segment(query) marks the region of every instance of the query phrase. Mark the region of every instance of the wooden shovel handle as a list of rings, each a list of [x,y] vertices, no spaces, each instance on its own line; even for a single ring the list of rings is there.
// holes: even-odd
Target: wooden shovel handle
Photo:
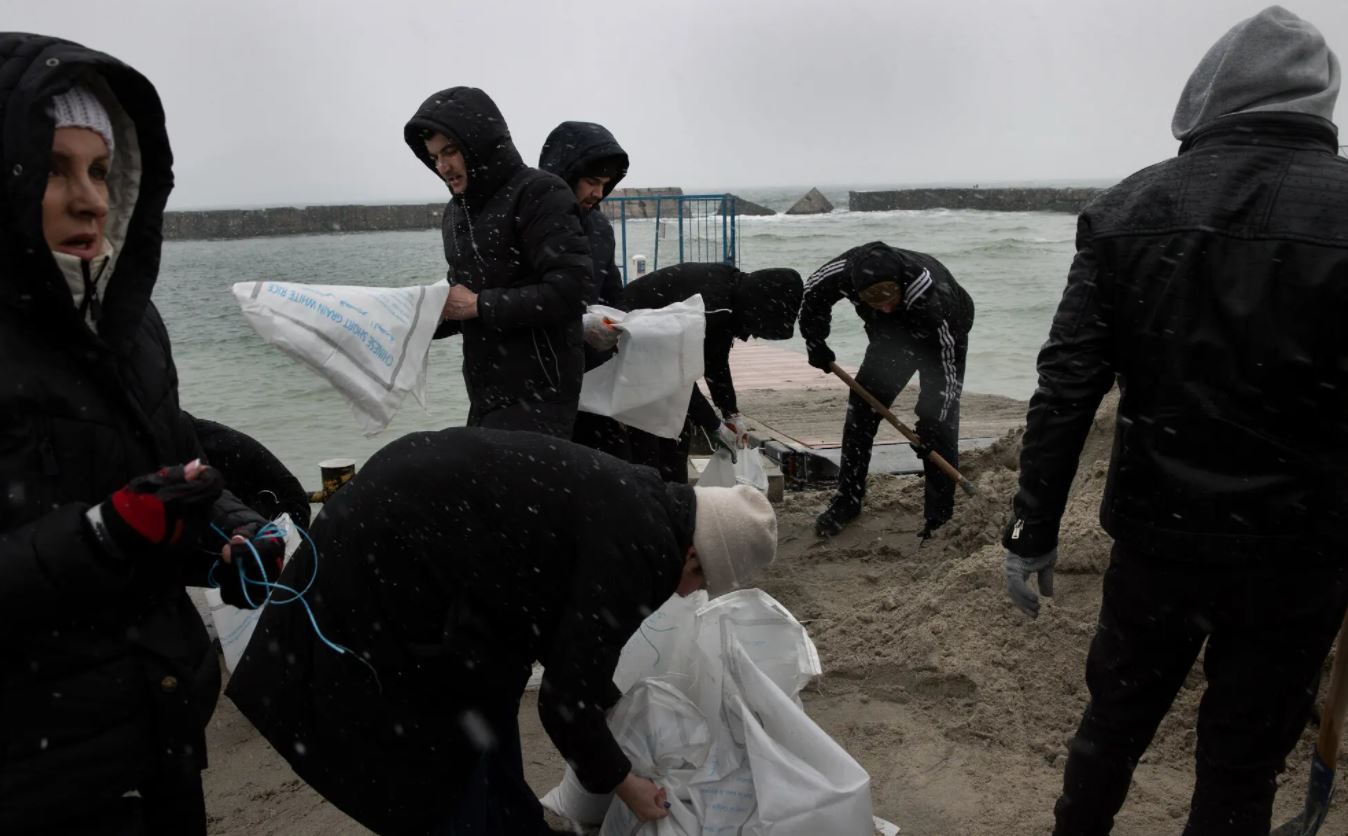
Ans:
[[[1348,701],[1348,647],[1348,616],[1346,616],[1338,634],[1337,645],[1329,679],[1329,684],[1322,710],[1320,728],[1316,748],[1323,763],[1333,768],[1338,755]]]
[[[916,434],[894,416],[892,412],[862,386],[850,375],[835,363],[830,364],[832,372],[838,377],[854,392],[869,404],[876,412],[887,420],[910,442],[917,447],[923,447],[922,442]],[[938,453],[932,450],[927,457],[949,478],[963,489],[969,495],[975,495],[974,485]]]

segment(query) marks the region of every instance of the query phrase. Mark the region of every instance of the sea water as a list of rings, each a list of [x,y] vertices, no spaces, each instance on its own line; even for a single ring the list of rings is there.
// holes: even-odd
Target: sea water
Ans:
[[[425,230],[166,243],[154,298],[170,330],[184,408],[242,430],[265,444],[309,487],[317,484],[317,461],[345,456],[361,461],[400,434],[463,425],[468,407],[462,384],[460,340],[454,337],[435,342],[430,350],[427,412],[410,397],[388,430],[372,439],[363,437],[345,402],[322,378],[259,339],[244,320],[230,290],[234,282],[264,280],[313,283],[394,286],[428,283],[444,277],[444,262],[439,230]],[[943,262],[974,299],[976,311],[967,364],[965,390],[1027,399],[1035,387],[1035,357],[1045,338],[1074,253],[1075,216],[1061,213],[933,210],[851,213],[843,209],[827,215],[743,217],[739,220],[740,268],[791,267],[805,276],[847,248],[875,240],[931,254]],[[844,363],[859,363],[867,342],[854,311],[844,302],[834,307],[830,344]],[[781,192],[742,192],[744,197],[779,209],[793,200]],[[778,345],[804,353],[804,346],[798,335]],[[836,206],[846,206],[846,193],[826,192]],[[665,250],[660,265],[670,263]]]

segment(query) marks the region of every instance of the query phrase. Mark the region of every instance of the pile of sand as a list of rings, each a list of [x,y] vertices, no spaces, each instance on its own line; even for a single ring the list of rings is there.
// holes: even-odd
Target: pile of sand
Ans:
[[[1005,594],[1000,536],[1016,486],[1021,431],[1012,431],[991,447],[966,456],[962,468],[979,489],[977,497],[958,496],[955,518],[921,546],[923,482],[917,477],[873,477],[863,515],[833,540],[815,539],[812,522],[830,497],[827,491],[789,493],[779,510],[780,553],[761,585],[806,623],[818,647],[826,674],[803,694],[808,712],[871,772],[876,814],[900,825],[905,834],[1047,833],[1069,741],[1086,701],[1084,664],[1100,600],[1100,575],[1107,564],[1110,543],[1096,519],[1111,449],[1113,396],[1103,405],[1085,447],[1062,526],[1056,595],[1033,621],[1011,606]],[[364,832],[300,782],[227,702],[223,701],[209,731],[213,768],[205,775],[214,834]],[[1203,678],[1196,667],[1144,759],[1114,833],[1155,834],[1181,830],[1191,790],[1195,716]],[[540,795],[558,781],[564,766],[542,731],[530,696],[520,712],[527,776]],[[1303,798],[1312,736],[1309,731],[1292,755],[1274,821],[1292,816]],[[1322,833],[1348,832],[1348,814],[1335,809]]]

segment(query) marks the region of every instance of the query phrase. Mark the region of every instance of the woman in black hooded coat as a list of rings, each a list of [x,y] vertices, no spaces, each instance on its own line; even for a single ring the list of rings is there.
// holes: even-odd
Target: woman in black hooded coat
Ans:
[[[205,585],[214,569],[229,601],[238,603],[239,578],[215,564],[224,541],[206,527],[212,521],[226,532],[265,522],[222,491],[219,471],[188,462],[202,455],[190,421],[180,408],[167,330],[150,300],[159,267],[163,209],[172,185],[171,156],[159,99],[150,81],[117,60],[68,41],[28,34],[0,33],[0,168],[7,183],[0,205],[0,477],[5,489],[0,508],[0,776],[0,833],[204,834],[207,826],[199,772],[206,766],[204,730],[219,693],[218,659],[183,585]]]

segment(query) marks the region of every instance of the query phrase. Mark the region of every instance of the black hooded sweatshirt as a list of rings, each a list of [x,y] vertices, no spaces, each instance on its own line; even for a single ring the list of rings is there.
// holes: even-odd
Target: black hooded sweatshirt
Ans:
[[[626,288],[617,307],[627,311],[659,308],[701,294],[706,312],[706,328],[704,340],[704,375],[714,403],[726,417],[739,411],[729,364],[729,355],[735,339],[746,340],[752,337],[775,340],[788,339],[792,336],[803,293],[800,275],[790,269],[770,269],[745,273],[730,264],[689,262],[660,269],[634,280]],[[722,421],[695,385],[689,407],[689,415],[696,424],[711,434]]]
[[[184,584],[204,585],[213,558],[197,542],[162,554],[132,553],[119,560],[105,554],[87,530],[85,512],[137,476],[202,455],[190,422],[179,407],[176,372],[165,327],[150,298],[160,264],[162,211],[172,186],[171,157],[160,100],[149,80],[117,60],[65,40],[5,32],[0,35],[0,167],[7,183],[0,207],[0,476],[6,492],[0,506],[0,742],[0,832],[59,830],[62,818],[95,814],[129,790],[190,780],[206,764],[204,727],[214,708],[220,681],[217,658]],[[107,225],[118,250],[95,331],[86,325],[44,237],[41,205],[49,177],[54,126],[49,99],[92,75],[103,83],[125,113],[112,112],[116,138],[112,178],[140,159],[139,190],[120,195],[130,204],[115,207]],[[231,519],[223,502],[215,519],[227,529],[258,516],[241,510]]]
[[[611,133],[603,126],[595,123],[568,121],[561,124],[549,134],[540,153],[539,167],[562,178],[573,189],[580,178],[601,165],[611,178],[604,188],[604,197],[608,197],[625,176],[629,166],[628,156]],[[582,213],[582,223],[588,239],[594,268],[592,292],[586,302],[615,306],[623,288],[622,275],[615,261],[616,240],[611,223],[597,207]]]
[[[612,678],[621,649],[642,620],[675,592],[693,535],[695,500],[692,488],[662,483],[655,471],[546,435],[475,428],[408,435],[386,446],[321,510],[311,532],[319,557],[302,547],[287,567],[282,581],[303,588],[317,572],[309,599],[318,624],[328,638],[360,655],[374,671],[324,645],[301,607],[267,607],[226,693],[307,782],[340,808],[377,832],[425,833],[434,817],[453,805],[481,754],[465,730],[465,715],[517,705],[535,660],[545,667],[537,708],[547,733],[590,791],[611,792],[631,768],[605,723],[605,711],[620,697]]]
[[[559,177],[526,166],[514,145],[503,116],[485,92],[471,87],[454,87],[427,98],[404,128],[408,147],[434,172],[436,168],[425,147],[425,137],[438,132],[454,140],[464,155],[468,183],[465,195],[452,195],[444,211],[442,226],[448,280],[478,293],[478,319],[442,322],[437,337],[463,333],[464,379],[475,412],[482,414],[523,402],[577,403],[583,370],[581,321],[593,269],[573,192]]]

